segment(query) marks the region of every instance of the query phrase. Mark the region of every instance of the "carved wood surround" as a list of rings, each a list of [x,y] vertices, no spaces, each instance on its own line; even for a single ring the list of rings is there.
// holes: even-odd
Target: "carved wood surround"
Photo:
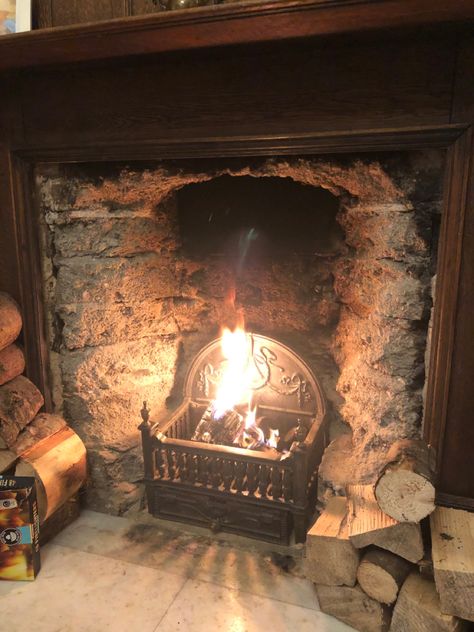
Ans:
[[[18,299],[25,317],[24,336],[29,376],[48,397],[48,359],[44,331],[35,201],[31,182],[34,165],[40,162],[66,162],[258,155],[351,153],[441,147],[447,148],[446,195],[442,228],[425,432],[437,463],[439,502],[474,509],[474,468],[471,453],[474,437],[472,414],[474,408],[472,318],[474,306],[474,152],[472,132],[474,117],[474,5],[471,1],[380,0],[369,2],[346,0],[282,0],[278,2],[243,3],[8,36],[0,40],[1,101],[0,106],[0,287]]]

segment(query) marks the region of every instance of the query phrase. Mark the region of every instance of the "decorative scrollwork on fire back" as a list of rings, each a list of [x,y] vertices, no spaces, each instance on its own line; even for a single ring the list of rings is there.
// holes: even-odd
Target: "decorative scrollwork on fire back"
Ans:
[[[311,385],[307,378],[299,372],[294,370],[294,366],[289,370],[283,366],[285,360],[280,359],[274,349],[266,345],[256,345],[253,335],[249,335],[251,361],[253,362],[252,373],[252,379],[250,387],[253,391],[260,391],[267,388],[278,395],[286,397],[296,396],[299,408],[302,409],[313,401],[314,394],[312,392]],[[217,386],[222,376],[226,361],[211,353],[207,358],[205,363],[201,362],[196,375],[196,387],[200,396],[209,399],[212,395],[212,388]],[[291,364],[295,364],[294,358],[285,358]]]

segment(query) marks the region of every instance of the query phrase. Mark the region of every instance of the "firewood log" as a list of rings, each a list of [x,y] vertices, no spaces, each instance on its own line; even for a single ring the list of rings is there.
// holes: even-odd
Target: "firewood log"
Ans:
[[[66,422],[61,416],[45,413],[40,413],[21,431],[11,449],[15,454],[20,455],[31,448],[36,445],[41,441],[46,439],[66,426]]]
[[[418,522],[431,513],[434,509],[435,489],[431,481],[432,475],[429,465],[429,458],[427,446],[421,441],[414,441],[404,440],[394,444],[387,455],[387,462],[382,471],[381,475],[375,485],[375,496],[382,511],[400,522]]]
[[[436,587],[440,597],[441,609],[443,613],[454,615],[474,622],[474,514],[466,511],[437,506],[435,512],[430,516],[434,575]]]
[[[76,493],[85,481],[87,473],[86,462],[86,449],[81,440],[71,428],[66,427],[22,455],[16,468],[15,474],[25,476],[35,476],[37,481],[38,509],[41,523],[50,516],[72,496]]]
[[[18,459],[17,455],[13,452],[7,449],[0,449],[0,474],[11,468]]]
[[[360,554],[349,540],[346,519],[346,499],[342,497],[334,497],[328,503],[326,508],[308,532],[306,543],[305,561],[306,577],[316,583],[331,585],[340,585],[345,584],[351,586],[355,584]]]
[[[411,562],[418,562],[423,556],[424,552],[420,525],[416,523],[400,523],[383,513],[380,509],[375,498],[373,485],[350,485],[347,488],[348,508],[349,537],[354,546],[359,549],[372,545],[385,549]]]
[[[366,594],[381,603],[389,605],[395,602],[400,588],[412,568],[410,563],[388,551],[376,548],[372,548],[366,552],[359,566],[357,573],[357,579],[359,584]]]
[[[321,611],[332,616],[362,632],[386,632],[390,625],[390,609],[377,601],[372,599],[357,585],[352,587],[315,585]],[[408,632],[409,628],[404,631]]]
[[[8,447],[14,443],[20,432],[36,415],[44,403],[43,396],[34,384],[24,376],[19,376],[0,387],[0,436]]]
[[[25,361],[23,352],[16,344],[11,344],[0,351],[0,386],[20,375],[24,371],[25,365]]]
[[[418,573],[414,572],[408,576],[401,589],[393,613],[392,624],[389,632],[460,632],[466,629],[465,622],[450,615],[446,615],[441,612],[439,599],[434,582],[421,577]]]
[[[3,349],[15,341],[21,330],[22,324],[22,320],[19,308],[17,304],[10,296],[3,292],[0,292],[0,350]]]

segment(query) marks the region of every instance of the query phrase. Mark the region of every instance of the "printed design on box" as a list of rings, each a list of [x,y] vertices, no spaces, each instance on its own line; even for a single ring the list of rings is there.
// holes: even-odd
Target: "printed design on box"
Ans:
[[[38,522],[35,483],[34,478],[24,477],[0,477],[0,580],[34,580],[40,568]]]

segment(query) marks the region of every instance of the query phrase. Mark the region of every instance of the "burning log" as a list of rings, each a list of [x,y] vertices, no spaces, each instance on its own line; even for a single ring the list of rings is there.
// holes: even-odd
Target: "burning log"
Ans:
[[[25,361],[23,352],[16,344],[12,344],[0,351],[0,386],[20,375],[24,371],[25,365]]]
[[[242,416],[234,410],[227,411],[223,416],[218,419],[214,418],[214,411],[211,403],[204,413],[192,437],[192,441],[200,441],[207,443],[222,445],[232,445],[239,442],[240,437],[245,427],[245,422]]]

